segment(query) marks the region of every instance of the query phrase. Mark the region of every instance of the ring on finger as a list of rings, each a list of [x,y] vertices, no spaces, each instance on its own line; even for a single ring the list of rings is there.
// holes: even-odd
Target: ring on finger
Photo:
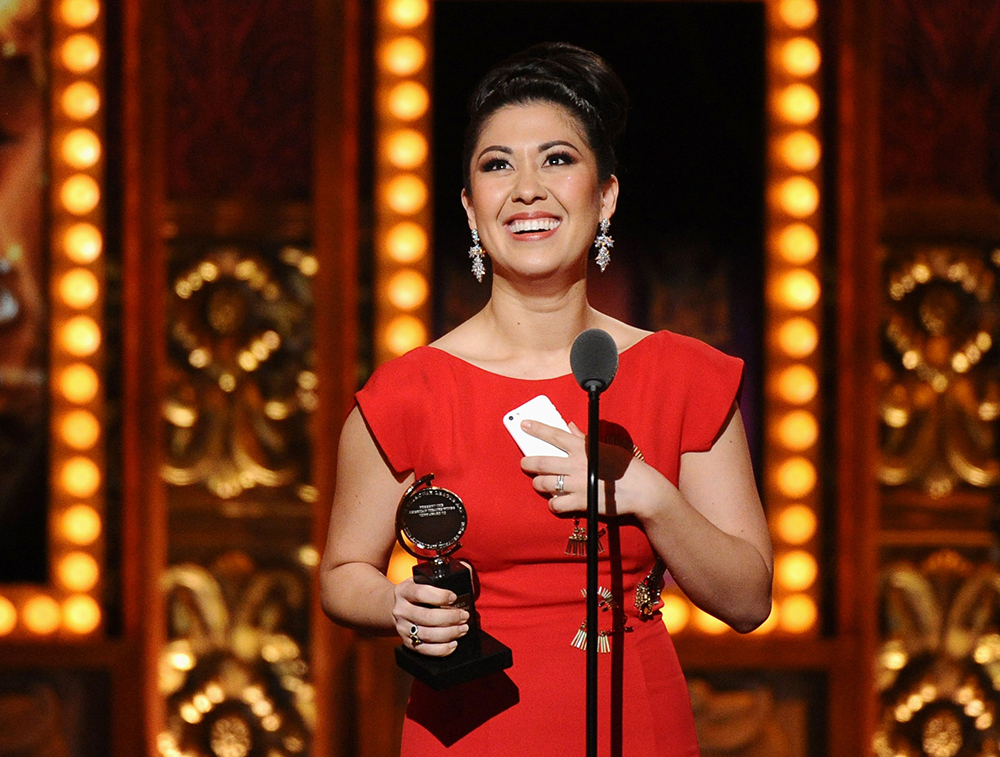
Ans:
[[[408,637],[411,642],[412,646],[415,648],[421,645],[424,642],[419,638],[418,631],[418,627],[415,625],[411,625],[410,631]]]
[[[564,474],[558,474],[556,480],[556,484],[555,493],[560,496],[565,494],[565,478]]]

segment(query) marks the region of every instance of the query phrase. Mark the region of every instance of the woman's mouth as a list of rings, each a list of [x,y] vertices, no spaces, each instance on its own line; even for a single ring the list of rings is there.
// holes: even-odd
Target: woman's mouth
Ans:
[[[541,218],[519,219],[513,219],[506,224],[509,231],[516,235],[523,235],[537,233],[547,232],[555,230],[561,223],[560,219],[551,217],[539,217]]]

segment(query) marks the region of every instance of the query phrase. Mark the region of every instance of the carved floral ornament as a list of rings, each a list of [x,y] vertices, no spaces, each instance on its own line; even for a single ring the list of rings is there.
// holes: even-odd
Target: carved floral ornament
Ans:
[[[960,481],[980,488],[1000,483],[1000,467],[996,461],[994,422],[1000,414],[1000,393],[993,347],[998,318],[996,270],[1000,262],[1000,248],[987,255],[979,248],[963,246],[917,248],[890,261],[887,274],[888,311],[885,323],[886,359],[877,368],[882,387],[878,409],[882,427],[879,479],[888,486],[919,485],[934,497],[946,496]]]

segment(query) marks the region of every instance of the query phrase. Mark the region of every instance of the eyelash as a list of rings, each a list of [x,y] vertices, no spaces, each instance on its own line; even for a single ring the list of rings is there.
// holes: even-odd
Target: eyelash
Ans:
[[[575,158],[567,152],[558,152],[549,154],[545,158],[545,165],[571,165],[576,162]],[[494,158],[488,160],[482,164],[481,169],[484,172],[490,172],[499,170],[510,167],[509,163],[506,159],[500,158]]]
[[[571,165],[576,162],[573,156],[567,152],[556,152],[558,153],[553,153],[546,156],[546,164],[553,164],[552,161],[559,160],[558,165]]]

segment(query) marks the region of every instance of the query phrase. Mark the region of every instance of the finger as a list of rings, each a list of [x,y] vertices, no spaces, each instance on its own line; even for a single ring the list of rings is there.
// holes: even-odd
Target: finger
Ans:
[[[555,514],[562,514],[574,512],[580,512],[586,510],[586,503],[585,498],[578,494],[557,495],[550,497],[548,504],[551,512]]]
[[[522,470],[529,473],[537,474],[541,473],[556,474],[561,469],[565,469],[567,464],[567,458],[562,457],[544,456],[531,456],[522,458],[521,463]]]
[[[521,425],[522,429],[533,436],[553,444],[563,450],[569,452],[567,445],[574,438],[572,434],[565,431],[548,425],[538,421],[524,420]]]
[[[568,425],[570,429],[571,434],[576,437],[581,439],[585,439],[585,435],[574,422],[570,421]]]
[[[456,608],[447,608],[427,607],[415,604],[408,604],[395,613],[400,622],[408,626],[414,624],[422,627],[437,628],[455,628],[465,623],[470,619],[467,611]]]
[[[469,630],[468,624],[443,628],[430,627],[414,624],[406,625],[397,623],[397,632],[412,647],[414,642],[414,629],[416,629],[416,639],[420,641],[415,646],[432,645],[446,645],[461,638],[467,634]]]
[[[411,603],[439,607],[449,605],[458,600],[454,592],[427,584],[419,584],[410,578],[397,585],[396,594]]]
[[[445,657],[453,653],[457,647],[457,642],[453,641],[446,644],[429,644],[425,643],[413,648],[408,640],[406,646],[412,648],[417,652],[421,654],[433,657]]]

